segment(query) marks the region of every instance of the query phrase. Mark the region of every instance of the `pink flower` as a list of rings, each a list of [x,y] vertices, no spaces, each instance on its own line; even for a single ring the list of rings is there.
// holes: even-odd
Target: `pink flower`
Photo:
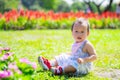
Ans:
[[[3,56],[0,60],[4,61],[5,60],[9,58],[9,57],[13,55],[13,53],[9,52],[7,52],[7,53],[3,55]]]
[[[20,61],[21,62],[28,64],[30,64],[30,61],[29,60],[25,58],[21,58]]]
[[[3,48],[3,50],[8,51],[11,49],[8,47],[5,48]]]
[[[35,62],[31,62],[27,59],[25,58],[21,58],[20,61],[21,62],[28,64],[30,64],[35,70],[37,68],[37,64]]]
[[[4,51],[9,51],[11,49],[7,47],[5,48],[0,47],[0,55],[4,49]]]
[[[0,71],[0,78],[6,78],[11,76],[12,75],[14,74],[9,70],[3,70],[5,71]]]
[[[15,71],[19,74],[22,74],[22,70],[21,72],[19,69]]]
[[[22,74],[22,73],[18,68],[15,62],[13,63],[9,63],[8,68],[8,69],[13,70],[13,71],[19,73],[17,74]]]
[[[31,62],[32,67],[35,69],[37,68],[37,64],[35,62]]]

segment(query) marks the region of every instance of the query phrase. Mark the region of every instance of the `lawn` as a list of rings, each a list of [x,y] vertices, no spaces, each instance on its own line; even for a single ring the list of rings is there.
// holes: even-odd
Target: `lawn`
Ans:
[[[74,41],[72,37],[71,32],[70,30],[27,30],[23,31],[0,31],[0,46],[5,47],[10,47],[12,52],[14,52],[18,58],[22,58],[24,57],[29,59],[29,60],[37,63],[37,69],[35,74],[34,77],[35,80],[74,80],[78,79],[85,80],[103,80],[110,79],[105,76],[102,77],[101,74],[103,74],[106,72],[110,73],[111,69],[114,73],[114,70],[118,70],[118,73],[120,69],[120,30],[91,30],[88,40],[92,42],[96,50],[98,57],[98,59],[94,62],[95,68],[95,70],[84,76],[76,77],[65,75],[59,76],[55,76],[49,71],[43,71],[40,66],[39,66],[37,61],[37,57],[41,55],[49,59],[55,58],[53,57],[56,55],[58,55],[63,52],[70,52],[71,48],[71,46]],[[116,75],[110,77],[112,79],[118,79]],[[100,74],[98,73],[102,73]]]

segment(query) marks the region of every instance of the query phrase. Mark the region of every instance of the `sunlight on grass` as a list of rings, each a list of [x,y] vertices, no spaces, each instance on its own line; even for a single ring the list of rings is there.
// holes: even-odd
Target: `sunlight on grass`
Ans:
[[[71,48],[71,46],[74,41],[72,37],[71,32],[70,30],[28,30],[24,31],[0,31],[0,46],[5,47],[9,46],[12,50],[17,56],[19,58],[25,57],[30,59],[32,61],[36,61],[37,63],[37,57],[40,55],[47,57],[48,59],[52,59],[54,56],[59,54],[63,52],[70,52]],[[120,69],[120,46],[119,48],[120,42],[120,37],[119,39],[120,34],[120,30],[91,30],[90,34],[88,38],[93,44],[96,50],[98,57],[98,58],[94,63],[96,68],[107,68]],[[50,78],[51,74],[50,72],[40,72],[40,73],[35,75],[38,76],[35,78],[48,79],[52,80],[57,79],[64,79],[69,78],[70,80],[79,79],[79,78],[64,76],[60,76],[62,77],[56,76],[51,77]],[[106,80],[106,79],[98,77],[95,75],[91,73],[84,77],[80,77],[81,79],[82,80],[93,80],[97,79]],[[43,70],[39,67],[38,65],[38,70]]]

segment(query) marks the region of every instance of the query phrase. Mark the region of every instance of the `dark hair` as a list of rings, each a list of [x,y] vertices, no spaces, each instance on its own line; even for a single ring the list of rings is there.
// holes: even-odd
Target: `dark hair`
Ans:
[[[73,29],[75,22],[79,22],[81,25],[83,23],[82,19],[83,21],[84,19],[87,24],[87,29],[88,33],[90,30],[90,26],[88,20],[87,20],[83,18],[80,18],[78,19],[74,22],[73,23],[71,29],[72,32],[73,30]]]
[[[119,7],[120,5],[120,1],[118,5]]]
[[[73,29],[75,22],[73,22],[71,29],[72,32],[73,30]]]

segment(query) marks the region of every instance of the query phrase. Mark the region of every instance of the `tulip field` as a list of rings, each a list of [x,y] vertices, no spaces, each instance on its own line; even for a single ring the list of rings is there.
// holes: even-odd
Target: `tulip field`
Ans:
[[[88,39],[94,46],[96,50],[97,54],[98,57],[96,61],[94,61],[94,70],[89,73],[90,74],[85,75],[75,76],[66,74],[60,75],[56,76],[58,75],[51,74],[53,73],[49,71],[44,71],[39,65],[37,60],[38,56],[42,55],[43,56],[49,59],[55,58],[53,57],[61,53],[66,52],[70,52],[71,50],[71,46],[74,41],[71,34],[71,30],[69,29],[65,30],[61,30],[57,29],[59,30],[29,30],[15,31],[11,30],[7,31],[1,30],[0,33],[0,80],[111,80],[111,79],[115,80],[119,80],[120,78],[120,46],[119,48],[120,42],[120,37],[119,39],[120,34],[120,30],[118,29],[91,29],[90,32]]]
[[[114,12],[106,12],[101,14],[93,13],[85,13],[81,11],[77,12],[60,12],[56,13],[52,11],[44,12],[46,11],[40,11],[20,10],[19,12],[15,10],[12,10],[8,12],[3,13],[5,14],[0,14],[0,30],[18,30],[35,29],[69,29],[74,21],[78,18],[80,17],[84,17],[89,19],[90,23],[90,28],[95,28],[102,29],[111,28],[113,29],[120,28],[120,16],[119,16]]]

